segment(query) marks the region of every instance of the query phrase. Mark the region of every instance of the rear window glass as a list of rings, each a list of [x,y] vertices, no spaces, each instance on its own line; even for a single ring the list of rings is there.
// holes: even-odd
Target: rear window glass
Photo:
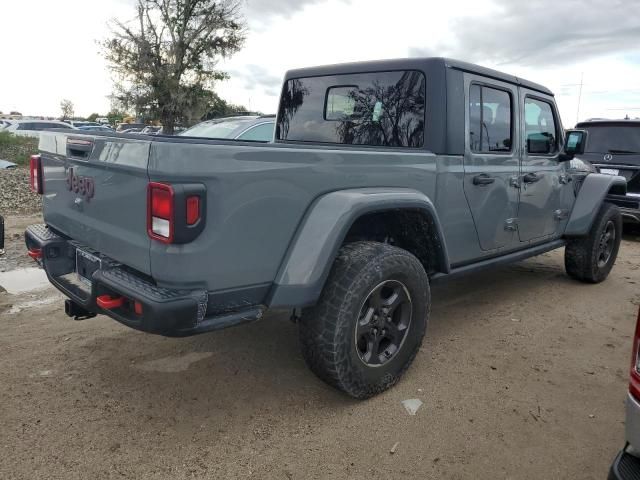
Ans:
[[[425,96],[425,77],[420,71],[395,71],[389,72],[366,73],[305,78],[288,80],[283,87],[275,136],[278,140],[395,147],[422,147],[424,142]]]
[[[617,126],[613,125],[591,126],[586,128],[588,133],[585,151],[592,153],[616,153],[620,154],[629,153],[640,153],[640,124],[637,126]]]

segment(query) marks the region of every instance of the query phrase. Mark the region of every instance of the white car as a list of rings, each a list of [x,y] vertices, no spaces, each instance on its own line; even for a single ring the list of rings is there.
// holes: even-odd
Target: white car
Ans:
[[[13,120],[3,119],[0,119],[0,131],[7,128],[9,126],[16,121]]]
[[[9,126],[2,131],[7,131],[20,136],[25,136],[39,138],[40,131],[50,129],[76,129],[76,128],[64,122],[52,120],[22,120],[18,121],[15,121]]]

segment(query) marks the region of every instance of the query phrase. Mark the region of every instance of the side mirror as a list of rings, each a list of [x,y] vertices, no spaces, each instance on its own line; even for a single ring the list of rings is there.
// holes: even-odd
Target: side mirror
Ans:
[[[587,136],[587,132],[584,130],[567,130],[565,138],[564,151],[560,155],[559,161],[570,161],[577,155],[583,154],[584,152]]]

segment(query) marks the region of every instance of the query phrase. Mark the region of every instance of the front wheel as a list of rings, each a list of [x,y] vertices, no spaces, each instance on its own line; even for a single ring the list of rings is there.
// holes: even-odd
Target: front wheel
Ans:
[[[565,269],[570,277],[588,283],[599,283],[606,279],[614,265],[621,241],[623,226],[621,214],[617,206],[609,203],[603,203],[593,224],[587,236],[568,240],[565,250]]]
[[[374,242],[354,242],[342,247],[319,300],[315,306],[303,310],[300,326],[300,336],[304,358],[311,370],[327,383],[356,398],[368,398],[389,388],[396,383],[413,360],[419,349],[425,333],[429,313],[430,297],[428,277],[420,261],[409,252],[390,245]]]

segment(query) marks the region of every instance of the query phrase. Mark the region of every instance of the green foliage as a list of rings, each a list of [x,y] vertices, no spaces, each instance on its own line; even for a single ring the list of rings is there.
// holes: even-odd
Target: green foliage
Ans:
[[[101,115],[97,113],[93,113],[87,117],[87,120],[92,122],[96,122],[96,119]]]
[[[248,109],[241,105],[232,104],[223,99],[213,92],[211,92],[211,97],[206,107],[206,113],[200,118],[203,120],[227,116],[240,113],[247,113]]]
[[[111,111],[105,116],[107,117],[110,125],[115,125],[122,122],[124,118],[129,116],[130,115],[125,112],[116,109]]]
[[[135,109],[136,114],[147,119],[159,118],[168,133],[172,133],[174,125],[178,122],[188,123],[198,113],[204,114],[212,94],[211,87],[214,81],[227,78],[227,74],[216,69],[217,61],[238,52],[244,41],[246,33],[241,13],[241,0],[138,0],[136,20],[129,23],[114,21],[113,37],[102,44],[106,58],[112,70],[119,77],[114,96],[122,107]]]
[[[38,144],[39,140],[36,138],[20,136],[14,135],[8,132],[0,132],[0,159],[7,160],[22,165],[27,165],[29,160],[30,155],[38,152]]]

